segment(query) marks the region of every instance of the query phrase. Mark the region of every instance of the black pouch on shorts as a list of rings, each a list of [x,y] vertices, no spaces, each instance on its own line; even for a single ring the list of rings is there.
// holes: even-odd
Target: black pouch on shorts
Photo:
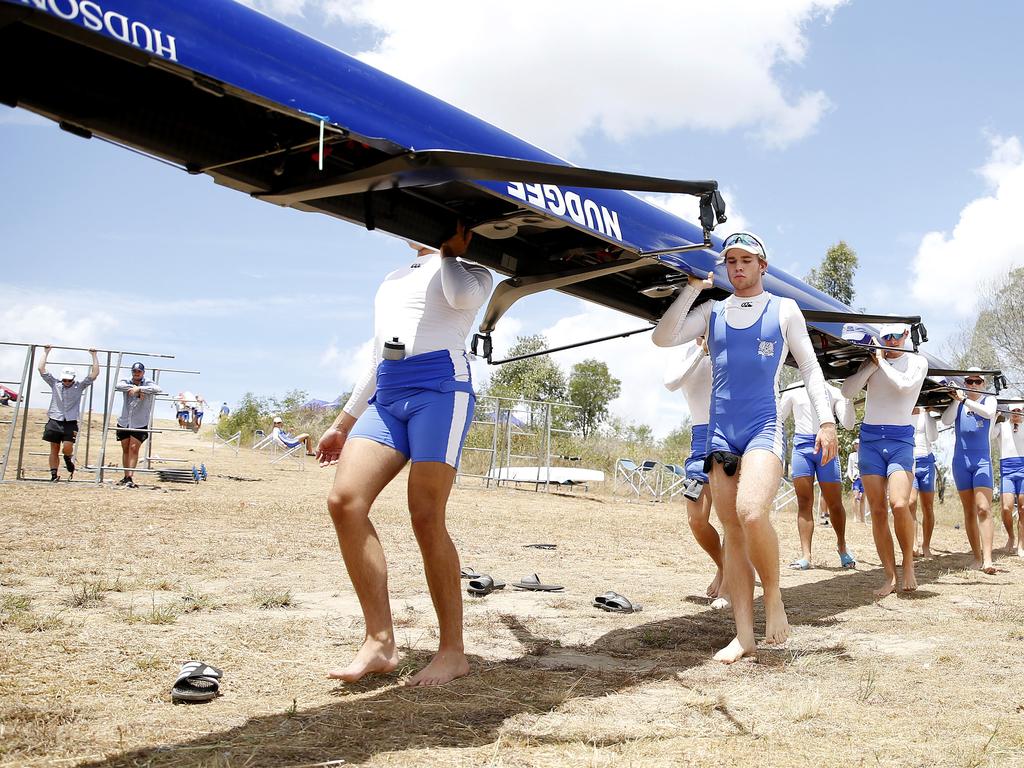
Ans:
[[[727,476],[734,476],[740,467],[741,457],[733,453],[722,451],[714,451],[705,458],[704,467],[705,473],[710,475],[714,464],[716,462],[722,465],[723,470]]]

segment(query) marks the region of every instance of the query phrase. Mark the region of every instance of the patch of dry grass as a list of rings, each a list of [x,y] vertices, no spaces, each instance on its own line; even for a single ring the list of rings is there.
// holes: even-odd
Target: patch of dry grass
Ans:
[[[763,649],[758,662],[722,668],[709,657],[733,636],[729,614],[710,610],[704,596],[712,564],[691,538],[682,504],[631,505],[602,494],[562,496],[456,487],[447,514],[463,562],[509,582],[534,571],[567,590],[551,596],[506,589],[465,603],[465,640],[474,674],[435,691],[396,685],[428,662],[437,645],[437,626],[406,508],[404,475],[383,493],[372,515],[389,561],[392,606],[402,658],[397,673],[347,686],[325,680],[326,671],[349,660],[364,636],[359,607],[346,578],[324,504],[330,473],[282,471],[246,449],[236,458],[185,432],[158,435],[161,454],[205,460],[212,480],[179,493],[119,492],[87,485],[0,485],[0,729],[0,766],[312,766],[345,759],[346,764],[442,766],[778,765],[1023,766],[1024,714],[1019,657],[1024,646],[1024,561],[1000,555],[993,578],[970,569],[965,536],[944,522],[935,535],[936,558],[920,563],[916,597],[870,598],[880,576],[868,526],[851,523],[847,534],[861,565],[855,573],[838,570],[831,529],[815,530],[815,570],[781,573],[793,633],[785,647]],[[179,664],[200,658],[225,670],[221,698],[203,707],[174,707],[167,696]],[[612,588],[645,605],[642,613],[621,616],[593,610],[591,597]],[[798,550],[794,513],[776,519],[784,561]],[[213,545],[183,544],[182,532],[202,531]],[[557,541],[555,551],[523,550],[522,543]],[[217,479],[218,474],[260,478],[259,484]],[[938,519],[958,519],[950,507]]]

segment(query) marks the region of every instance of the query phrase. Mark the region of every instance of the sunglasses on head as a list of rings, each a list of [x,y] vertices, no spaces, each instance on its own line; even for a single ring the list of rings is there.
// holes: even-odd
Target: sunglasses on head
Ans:
[[[759,250],[761,255],[764,256],[766,252],[764,245],[758,238],[748,233],[734,233],[725,239],[721,250],[723,253],[731,247],[738,245],[748,246]]]

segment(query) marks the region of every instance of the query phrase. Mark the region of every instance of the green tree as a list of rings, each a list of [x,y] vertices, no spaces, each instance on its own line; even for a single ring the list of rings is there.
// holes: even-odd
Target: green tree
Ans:
[[[813,287],[851,307],[855,296],[853,283],[859,261],[855,251],[844,241],[840,241],[829,248],[819,267],[812,268],[805,278],[806,282]]]
[[[528,400],[554,402],[565,400],[567,387],[565,374],[549,356],[542,355],[535,357],[519,360],[500,366],[491,379],[486,394],[490,396],[508,398],[515,400]],[[511,357],[541,351],[549,345],[543,335],[538,334],[518,338],[507,354]]]
[[[610,374],[607,364],[596,359],[587,359],[573,366],[569,379],[568,394],[570,402],[580,408],[575,413],[574,421],[584,438],[588,437],[593,431],[608,415],[608,404],[621,394],[621,381]]]

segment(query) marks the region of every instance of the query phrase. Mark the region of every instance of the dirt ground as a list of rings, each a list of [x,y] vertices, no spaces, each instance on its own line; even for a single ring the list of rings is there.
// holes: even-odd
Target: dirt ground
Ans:
[[[867,525],[850,524],[850,546],[860,561],[855,572],[839,570],[831,529],[816,528],[814,569],[782,572],[783,592],[794,632],[785,647],[762,649],[758,661],[724,668],[709,657],[732,637],[730,615],[712,610],[703,595],[713,572],[689,532],[682,503],[629,503],[597,489],[571,495],[456,487],[449,508],[450,527],[465,565],[510,581],[535,572],[567,590],[547,595],[508,590],[466,602],[466,642],[474,673],[440,689],[405,689],[400,680],[425,663],[436,644],[436,625],[407,518],[404,483],[396,482],[381,498],[373,515],[391,566],[390,588],[404,663],[396,674],[347,687],[325,679],[325,670],[349,659],[361,641],[362,624],[323,502],[332,475],[313,466],[270,466],[268,455],[212,449],[206,437],[176,431],[160,437],[160,454],[206,464],[210,478],[199,486],[153,484],[134,490],[79,484],[24,483],[0,485],[0,766],[312,766],[343,764],[448,766],[663,765],[1024,766],[1024,560],[1000,554],[994,577],[968,570],[967,542],[948,509],[936,534],[936,557],[919,564],[919,592],[874,602],[870,593],[882,578]],[[174,706],[168,693],[180,663],[198,657],[225,670],[221,697],[206,705]],[[637,615],[610,615],[591,608],[591,597],[612,588],[644,604]],[[776,517],[785,563],[798,553],[793,508]],[[553,552],[523,547],[537,542],[558,544]]]

